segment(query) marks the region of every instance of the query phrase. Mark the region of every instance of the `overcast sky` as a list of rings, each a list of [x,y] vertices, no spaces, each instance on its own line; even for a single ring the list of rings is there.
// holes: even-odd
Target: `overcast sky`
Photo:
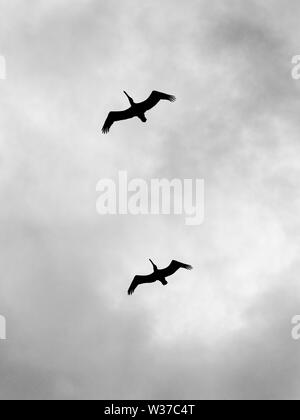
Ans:
[[[299,130],[300,83],[291,78],[291,57],[299,53],[299,1],[208,0],[0,0],[0,53],[7,61],[7,81],[0,81],[0,222],[0,314],[6,315],[8,341],[0,341],[0,398],[45,399],[114,398],[123,399],[300,398],[300,343],[291,339],[291,318],[300,312],[300,195]],[[186,227],[182,217],[100,217],[95,211],[97,182],[102,178],[116,178],[119,170],[127,170],[131,178],[204,178],[206,185],[206,222],[198,227]],[[100,131],[109,110],[127,107],[124,89],[137,101],[144,100],[153,89],[176,95],[176,104],[161,104],[149,114],[147,126],[136,119],[116,125],[107,137]],[[142,288],[130,299],[125,292],[135,274],[148,274],[151,270],[148,257],[161,267],[176,259],[194,265],[194,272],[179,272],[164,289],[159,284]]]

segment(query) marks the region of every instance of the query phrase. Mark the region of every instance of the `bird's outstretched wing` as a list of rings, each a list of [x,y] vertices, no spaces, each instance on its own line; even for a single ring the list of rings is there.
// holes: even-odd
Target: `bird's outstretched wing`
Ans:
[[[171,102],[175,102],[176,101],[176,97],[172,95],[170,95],[156,91],[153,91],[147,100],[138,104],[141,108],[142,111],[144,112],[148,111],[154,107],[162,100],[167,100]]]
[[[172,276],[174,274],[181,268],[189,270],[192,270],[193,268],[192,266],[176,261],[173,260],[171,263],[167,268],[160,271],[160,274],[166,277]]]
[[[102,129],[103,134],[107,134],[109,131],[111,127],[115,122],[125,120],[130,119],[134,117],[134,114],[132,108],[126,109],[128,110],[117,112],[111,112],[109,113],[104,125]]]
[[[145,276],[135,276],[132,283],[130,287],[129,286],[128,294],[131,295],[133,294],[137,287],[143,284],[153,283],[156,279],[154,277],[152,273],[151,275]]]

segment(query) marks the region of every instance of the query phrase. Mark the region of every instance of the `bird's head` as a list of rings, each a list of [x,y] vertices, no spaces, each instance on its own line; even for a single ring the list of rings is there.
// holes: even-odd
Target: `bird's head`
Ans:
[[[151,263],[153,267],[154,271],[156,271],[158,269],[156,265],[155,265],[151,259],[148,260],[151,262]]]

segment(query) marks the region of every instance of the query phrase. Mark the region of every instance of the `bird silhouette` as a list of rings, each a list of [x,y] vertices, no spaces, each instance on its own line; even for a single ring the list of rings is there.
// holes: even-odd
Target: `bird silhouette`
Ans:
[[[139,118],[142,122],[146,123],[147,121],[145,113],[153,108],[162,100],[166,100],[171,102],[175,102],[176,100],[175,96],[170,95],[156,91],[153,91],[147,100],[139,103],[135,103],[131,97],[124,91],[129,101],[131,106],[127,109],[123,111],[115,112],[109,112],[108,116],[102,129],[103,134],[107,134],[110,130],[111,127],[115,122],[130,119],[135,117]]]
[[[134,279],[130,287],[129,286],[128,294],[131,295],[134,293],[137,287],[143,284],[155,283],[157,281],[161,282],[165,287],[168,283],[165,277],[169,277],[176,273],[180,268],[191,270],[194,268],[189,265],[173,260],[167,268],[159,270],[155,264],[150,260],[154,270],[152,274],[145,276],[137,275]]]

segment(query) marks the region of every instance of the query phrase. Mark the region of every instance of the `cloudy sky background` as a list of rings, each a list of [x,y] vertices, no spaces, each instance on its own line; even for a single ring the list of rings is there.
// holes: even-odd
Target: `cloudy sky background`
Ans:
[[[43,399],[116,398],[123,399],[300,398],[300,343],[291,340],[291,318],[300,312],[300,220],[300,155],[299,132],[300,83],[291,78],[291,57],[299,53],[299,22],[300,5],[298,1],[210,0],[29,0],[0,0],[0,53],[6,57],[8,74],[6,82],[0,81],[0,191],[1,197],[0,278],[0,313],[6,316],[8,340],[0,342],[0,399]],[[100,217],[96,212],[96,184],[100,178],[116,178],[119,170],[127,170],[131,178],[204,178],[206,183],[206,219],[201,227],[186,227],[182,217]],[[137,100],[142,100],[154,89],[177,95],[176,105],[162,104],[150,113],[147,127],[136,119],[115,126],[109,136],[101,136],[100,129],[109,110],[127,107],[124,88]],[[162,267],[175,258],[191,264],[196,268],[192,273],[178,273],[167,288],[146,286],[129,299],[126,291],[134,275],[150,273],[149,257]]]

